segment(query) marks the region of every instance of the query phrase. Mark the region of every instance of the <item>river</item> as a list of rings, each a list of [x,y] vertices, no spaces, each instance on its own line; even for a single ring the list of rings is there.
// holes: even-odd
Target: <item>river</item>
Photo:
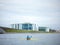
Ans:
[[[60,33],[13,33],[11,34],[0,34],[0,45],[60,45]],[[32,39],[30,40],[26,40],[26,36],[28,35],[32,36]]]

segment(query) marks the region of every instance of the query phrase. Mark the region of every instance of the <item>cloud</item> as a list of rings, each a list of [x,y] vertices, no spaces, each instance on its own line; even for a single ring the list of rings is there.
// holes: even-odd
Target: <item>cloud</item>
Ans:
[[[0,25],[4,25],[8,24],[17,23],[28,22],[35,23],[41,26],[48,26],[52,27],[53,25],[53,29],[55,27],[59,27],[60,23],[59,25],[60,21],[59,23],[60,17],[60,9],[59,11],[60,7],[60,5],[59,7],[60,3],[59,0],[0,0],[0,16],[1,14],[0,19]],[[56,25],[58,26],[55,26]]]

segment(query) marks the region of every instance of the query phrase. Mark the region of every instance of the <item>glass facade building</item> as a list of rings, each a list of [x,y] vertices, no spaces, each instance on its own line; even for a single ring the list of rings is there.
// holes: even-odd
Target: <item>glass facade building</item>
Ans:
[[[23,23],[19,24],[12,24],[12,28],[16,29],[25,30],[36,30],[36,24],[26,23]]]
[[[49,28],[47,27],[38,27],[38,30],[41,31],[45,32],[49,32]]]
[[[11,27],[15,29],[22,30],[31,30],[40,31],[49,32],[49,28],[47,27],[41,27],[39,26],[38,28],[38,25],[29,23],[22,23],[18,24],[12,24],[12,26]]]
[[[33,30],[33,28],[32,24],[22,24],[22,29],[25,30]]]

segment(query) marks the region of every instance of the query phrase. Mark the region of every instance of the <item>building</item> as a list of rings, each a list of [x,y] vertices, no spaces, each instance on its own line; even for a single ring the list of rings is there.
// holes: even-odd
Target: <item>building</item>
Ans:
[[[19,24],[14,24],[10,25],[13,27],[11,28],[22,30],[37,30],[36,24],[26,23],[21,23]]]
[[[50,29],[49,32],[56,32],[56,30],[52,29]]]
[[[45,32],[49,32],[49,28],[47,27],[38,27],[38,30],[41,31]]]

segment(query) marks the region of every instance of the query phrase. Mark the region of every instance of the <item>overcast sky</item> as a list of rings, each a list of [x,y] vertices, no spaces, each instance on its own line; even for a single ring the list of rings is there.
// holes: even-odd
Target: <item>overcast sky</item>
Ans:
[[[5,26],[9,27],[11,25],[9,24],[22,23],[26,22],[30,23],[39,24],[37,25],[42,26],[49,27],[50,28],[59,30],[60,28],[60,0],[0,0],[0,26]]]

